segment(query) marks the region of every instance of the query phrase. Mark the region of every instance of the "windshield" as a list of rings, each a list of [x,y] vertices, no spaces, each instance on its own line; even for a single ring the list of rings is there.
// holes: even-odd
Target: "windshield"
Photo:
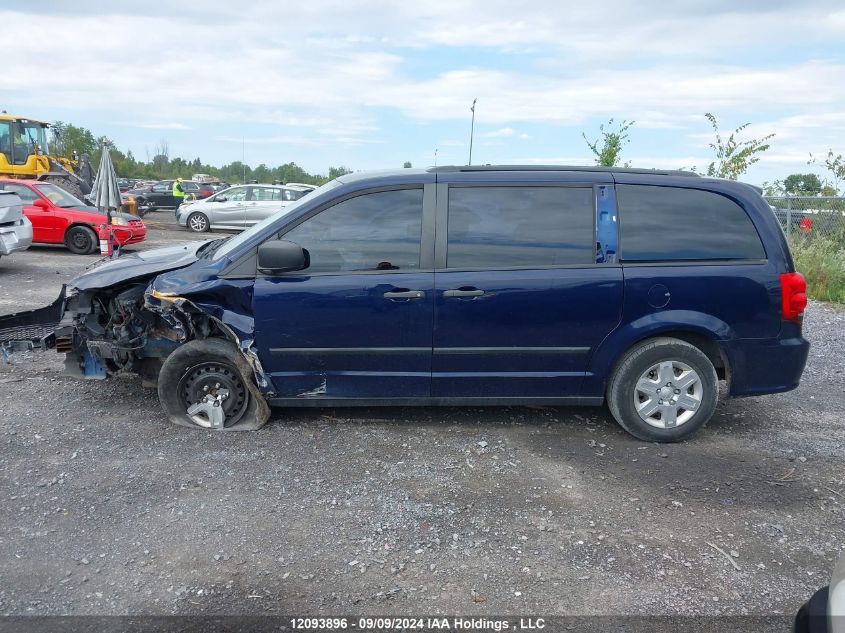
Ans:
[[[47,183],[40,183],[35,185],[41,193],[57,206],[64,208],[77,207],[85,207],[89,205],[81,201],[63,189],[55,185]]]
[[[310,202],[321,194],[337,187],[341,184],[338,180],[332,180],[315,190],[309,195],[298,200],[284,207],[278,212],[264,219],[237,236],[227,239],[224,246],[217,251],[213,259],[217,260],[228,255],[232,251],[248,241],[254,236],[261,233],[264,229],[277,221],[279,217],[289,214],[299,208],[302,204]]]
[[[44,124],[25,120],[20,120],[17,124],[17,130],[18,142],[31,146],[38,145],[43,152],[47,152],[45,129]]]

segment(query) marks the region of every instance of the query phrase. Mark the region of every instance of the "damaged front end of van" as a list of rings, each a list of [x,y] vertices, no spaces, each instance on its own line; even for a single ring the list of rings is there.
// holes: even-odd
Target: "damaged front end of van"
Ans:
[[[264,396],[271,386],[254,351],[254,323],[247,302],[251,296],[248,281],[219,279],[208,269],[190,266],[214,248],[216,240],[137,253],[105,262],[69,282],[53,304],[38,310],[0,317],[0,344],[5,350],[52,349],[65,356],[65,373],[88,379],[104,379],[120,373],[138,374],[146,387],[157,388],[171,422],[182,426],[221,430],[253,430],[265,425],[270,411]],[[209,358],[200,370],[180,374],[178,361],[171,369],[165,364],[178,351],[179,355],[202,354]]]

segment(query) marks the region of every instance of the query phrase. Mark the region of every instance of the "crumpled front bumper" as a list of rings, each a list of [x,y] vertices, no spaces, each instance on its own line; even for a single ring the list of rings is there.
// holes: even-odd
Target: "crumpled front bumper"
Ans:
[[[38,309],[0,316],[0,348],[15,349],[31,349],[38,347],[45,349],[49,349],[55,346],[55,330],[62,318],[64,312],[66,300],[66,287],[63,286],[60,295],[52,304]]]
[[[15,252],[25,250],[31,245],[33,236],[32,226],[28,218],[24,216],[20,220],[10,224],[0,226],[0,256],[4,255],[8,255]]]

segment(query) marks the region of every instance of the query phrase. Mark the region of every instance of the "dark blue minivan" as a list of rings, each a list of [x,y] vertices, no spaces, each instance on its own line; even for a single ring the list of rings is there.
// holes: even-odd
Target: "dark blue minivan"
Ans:
[[[806,290],[773,212],[755,188],[741,183],[673,171],[557,166],[470,166],[353,174],[333,181],[237,236],[119,257],[75,279],[60,299],[61,320],[49,342],[66,355],[68,370],[93,378],[132,370],[156,387],[169,420],[179,425],[223,430],[256,429],[267,421],[271,406],[604,404],[624,429],[644,441],[677,441],[690,435],[713,416],[722,379],[733,397],[788,391],[798,385],[809,350],[801,332]]]

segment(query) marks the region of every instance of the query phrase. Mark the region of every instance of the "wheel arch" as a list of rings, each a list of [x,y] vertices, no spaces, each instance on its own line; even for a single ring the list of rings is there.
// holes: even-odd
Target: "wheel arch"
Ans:
[[[627,352],[635,346],[653,338],[670,337],[685,341],[701,350],[713,364],[719,378],[731,382],[731,364],[729,355],[723,341],[735,338],[735,332],[727,323],[707,314],[689,311],[668,311],[660,314],[652,314],[627,324],[611,333],[596,350],[590,360],[584,391],[604,393],[611,375]]]
[[[77,220],[73,220],[75,221],[71,221],[65,226],[63,234],[63,239],[67,232],[76,227],[82,227],[90,229],[96,234],[94,235],[98,235],[97,225],[91,223]]]

